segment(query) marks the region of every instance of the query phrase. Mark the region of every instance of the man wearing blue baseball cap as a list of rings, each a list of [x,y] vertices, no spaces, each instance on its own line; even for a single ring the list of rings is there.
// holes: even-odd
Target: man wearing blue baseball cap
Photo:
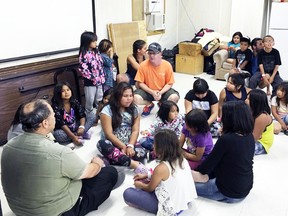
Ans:
[[[162,49],[160,43],[152,42],[147,49],[149,58],[141,63],[136,74],[135,79],[137,83],[138,89],[135,90],[134,95],[134,102],[138,105],[145,105],[143,109],[142,116],[148,116],[154,107],[153,101],[158,101],[158,106],[164,101],[169,100],[173,101],[177,103],[180,97],[178,92],[172,88],[175,81],[172,67],[170,63],[162,58]]]

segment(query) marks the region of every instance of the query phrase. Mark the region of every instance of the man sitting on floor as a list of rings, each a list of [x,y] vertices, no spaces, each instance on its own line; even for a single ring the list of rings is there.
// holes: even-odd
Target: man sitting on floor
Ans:
[[[143,110],[142,116],[148,116],[153,108],[154,106],[153,101],[159,101],[160,103],[163,101],[169,100],[173,101],[177,103],[179,99],[179,93],[172,88],[174,82],[174,77],[173,70],[171,64],[167,61],[162,59],[162,50],[160,44],[154,42],[149,45],[148,50],[147,49],[149,58],[141,63],[135,77],[135,80],[139,89],[136,90],[134,94],[134,102],[138,105],[146,105]]]
[[[1,161],[1,173],[3,189],[9,205],[12,211],[17,215],[40,215],[44,216],[59,215],[85,215],[89,212],[97,209],[110,195],[112,189],[116,183],[118,178],[117,171],[114,167],[103,167],[103,162],[99,157],[94,157],[89,164],[84,163],[72,150],[49,139],[47,136],[55,127],[55,115],[51,106],[44,100],[40,99],[24,104],[20,112],[20,119],[24,133],[8,141],[3,149]]]

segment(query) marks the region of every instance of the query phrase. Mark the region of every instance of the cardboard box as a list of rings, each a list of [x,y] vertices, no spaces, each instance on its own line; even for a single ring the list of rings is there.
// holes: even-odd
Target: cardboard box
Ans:
[[[203,73],[204,61],[204,57],[203,55],[191,56],[177,54],[176,57],[176,72],[185,73],[195,75]]]
[[[196,56],[201,54],[202,46],[201,44],[197,43],[186,42],[183,42],[179,43],[179,54],[189,56]]]

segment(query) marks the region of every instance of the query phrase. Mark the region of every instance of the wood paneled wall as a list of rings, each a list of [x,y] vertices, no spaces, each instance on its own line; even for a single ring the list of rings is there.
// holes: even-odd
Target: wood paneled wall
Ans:
[[[0,144],[6,144],[7,135],[10,125],[18,106],[24,102],[39,98],[45,99],[50,103],[53,95],[53,91],[55,83],[60,80],[67,81],[72,85],[76,97],[81,101],[84,95],[83,90],[83,84],[81,76],[78,71],[78,58],[76,55],[67,57],[21,65],[0,69]]]

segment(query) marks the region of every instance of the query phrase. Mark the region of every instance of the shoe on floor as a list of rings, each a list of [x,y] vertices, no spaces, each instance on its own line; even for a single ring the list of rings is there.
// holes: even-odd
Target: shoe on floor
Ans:
[[[153,102],[149,105],[144,106],[143,111],[141,115],[143,117],[145,117],[149,115],[154,107],[154,103]]]
[[[245,78],[246,80],[246,78],[250,78],[251,76],[251,74],[247,71],[243,71],[240,73],[243,73]]]

